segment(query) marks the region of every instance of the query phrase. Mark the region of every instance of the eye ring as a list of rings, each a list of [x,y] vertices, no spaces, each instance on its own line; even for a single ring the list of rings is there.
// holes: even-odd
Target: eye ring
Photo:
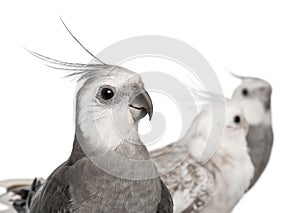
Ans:
[[[109,86],[103,86],[99,88],[98,92],[96,98],[97,96],[97,99],[103,102],[104,101],[108,101],[112,99],[114,97],[115,93],[115,89],[113,87]]]

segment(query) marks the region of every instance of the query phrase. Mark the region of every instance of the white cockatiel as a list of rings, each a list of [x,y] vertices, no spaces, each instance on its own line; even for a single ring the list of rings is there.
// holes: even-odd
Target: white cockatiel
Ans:
[[[212,121],[213,111],[207,110],[200,113],[194,120],[187,134],[179,141],[161,149],[152,152],[151,156],[156,164],[160,173],[162,179],[167,186],[174,200],[174,212],[190,212],[213,213],[230,213],[249,187],[251,179],[254,173],[254,167],[249,156],[246,139],[248,128],[247,122],[244,117],[241,109],[232,101],[226,102],[225,119],[225,123],[220,143],[216,151],[208,161],[204,162],[202,156],[204,148],[210,134],[210,127],[213,128]],[[171,168],[170,164],[176,165],[175,168],[168,172],[164,169]],[[192,149],[190,144],[192,140],[195,143]],[[184,159],[181,163],[178,159]]]
[[[270,84],[266,81],[262,79],[251,77],[243,77],[235,75],[234,76],[242,80],[241,84],[235,89],[232,98],[233,100],[237,101],[242,108],[249,125],[249,131],[247,137],[247,141],[251,158],[255,167],[255,174],[251,182],[250,188],[256,183],[264,171],[268,163],[270,158],[273,145],[273,135],[271,113],[271,100],[272,88]]]

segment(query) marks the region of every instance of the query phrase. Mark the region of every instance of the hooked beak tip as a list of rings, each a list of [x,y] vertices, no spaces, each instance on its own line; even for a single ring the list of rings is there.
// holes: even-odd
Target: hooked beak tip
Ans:
[[[153,119],[152,118],[153,112],[153,106],[152,101],[147,91],[144,90],[132,98],[134,99],[131,101],[129,106],[134,109],[140,111],[138,114],[134,113],[132,113],[132,114],[135,120],[136,118],[137,120],[143,118],[147,113],[149,116],[149,120]]]

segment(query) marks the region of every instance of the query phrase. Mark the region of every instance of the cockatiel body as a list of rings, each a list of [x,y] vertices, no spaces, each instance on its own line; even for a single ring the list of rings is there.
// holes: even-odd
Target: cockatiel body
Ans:
[[[233,94],[232,99],[238,102],[242,108],[247,121],[249,125],[249,130],[247,136],[247,140],[251,158],[255,167],[255,174],[251,182],[250,188],[255,184],[260,177],[264,171],[268,163],[270,158],[273,145],[273,132],[272,128],[271,107],[271,98],[272,88],[270,84],[264,80],[258,78],[248,77],[244,77],[236,76],[242,80],[241,84],[236,88]]]
[[[172,200],[167,189],[158,176],[156,168],[150,158],[147,150],[140,140],[138,133],[138,121],[148,113],[151,118],[153,112],[151,99],[146,91],[139,75],[120,66],[87,64],[86,65],[61,62],[33,53],[38,57],[57,66],[62,66],[67,70],[75,70],[80,76],[79,82],[80,86],[76,97],[76,129],[71,156],[50,175],[43,184],[34,184],[29,192],[30,196],[25,199],[17,200],[13,203],[18,212],[50,213],[55,212],[76,212],[80,213],[93,212],[115,213],[122,212],[141,212],[152,213],[173,211]]]
[[[195,119],[186,135],[178,142],[170,145],[159,150],[153,151],[151,155],[157,166],[163,180],[169,189],[174,201],[174,208],[175,212],[225,213],[230,213],[234,207],[242,197],[249,186],[254,172],[254,168],[249,155],[246,141],[246,137],[248,126],[241,110],[232,102],[226,103],[225,118],[225,124],[223,134],[221,138],[220,144],[217,150],[208,161],[204,161],[201,156],[206,145],[210,133],[210,129],[212,122],[212,112],[208,110],[200,113]],[[166,171],[166,168],[170,168],[174,166],[170,171]],[[194,142],[194,146],[190,145]],[[177,159],[185,159],[183,161]]]

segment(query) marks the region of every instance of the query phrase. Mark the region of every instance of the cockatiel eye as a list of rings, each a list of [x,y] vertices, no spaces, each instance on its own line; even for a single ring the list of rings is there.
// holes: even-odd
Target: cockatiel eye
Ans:
[[[242,92],[243,96],[247,96],[249,92],[248,91],[245,87],[243,90],[242,88]]]
[[[97,97],[98,100],[103,101],[103,100],[105,101],[109,100],[113,98],[115,93],[115,89],[109,86],[103,86],[105,87],[101,87],[98,92]]]
[[[236,115],[234,118],[234,122],[238,124],[239,124],[241,120],[240,116]]]

